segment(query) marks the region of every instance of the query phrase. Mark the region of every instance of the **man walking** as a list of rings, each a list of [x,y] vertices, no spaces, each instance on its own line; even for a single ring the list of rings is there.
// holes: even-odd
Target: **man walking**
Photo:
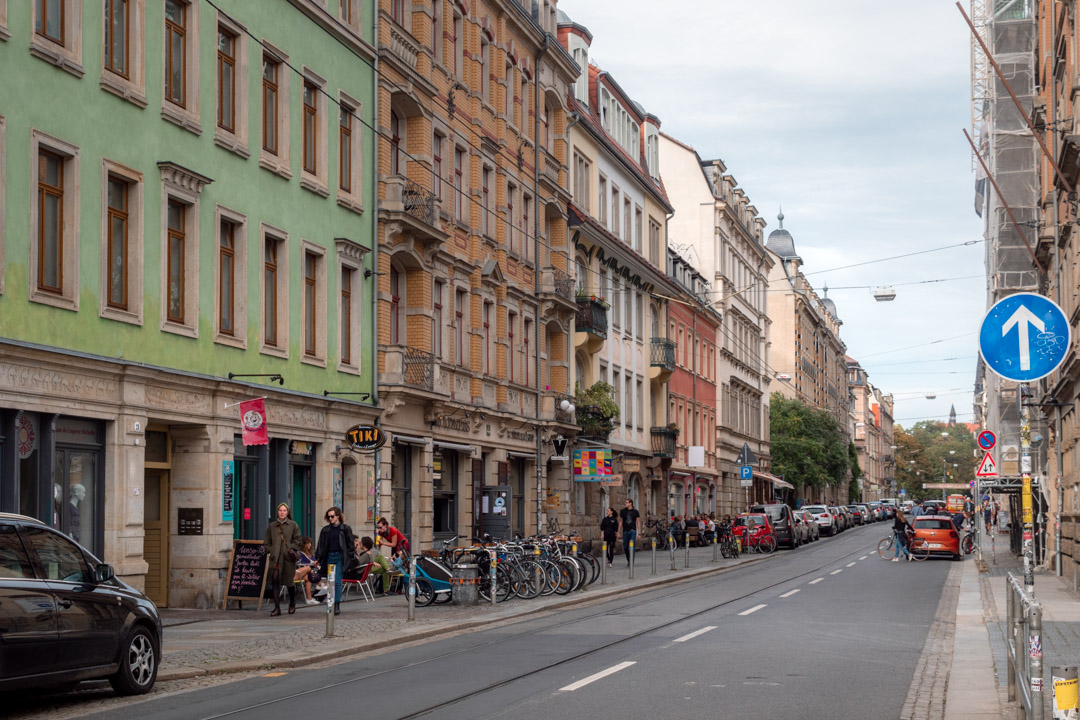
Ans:
[[[625,507],[620,511],[620,515],[622,526],[622,534],[624,550],[627,559],[628,567],[630,564],[630,542],[636,540],[640,527],[640,513],[635,509],[633,500],[627,498],[625,502]]]

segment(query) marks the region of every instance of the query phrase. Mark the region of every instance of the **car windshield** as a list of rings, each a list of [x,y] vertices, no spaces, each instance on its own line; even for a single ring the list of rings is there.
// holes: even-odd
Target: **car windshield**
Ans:
[[[918,518],[915,522],[915,529],[938,530],[946,530],[953,529],[952,522],[949,520],[933,518]]]
[[[810,506],[805,508],[804,508],[807,512],[822,514],[827,512],[827,509],[823,506]]]
[[[758,526],[765,524],[765,516],[761,515],[751,515],[754,524]],[[740,516],[735,519],[734,525],[738,527],[745,526],[746,524],[746,516]]]
[[[772,519],[780,519],[783,513],[782,506],[777,505],[775,506],[767,506],[763,509],[766,514]]]

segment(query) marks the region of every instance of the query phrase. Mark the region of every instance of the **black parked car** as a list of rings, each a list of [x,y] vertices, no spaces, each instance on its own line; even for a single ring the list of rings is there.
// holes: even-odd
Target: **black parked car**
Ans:
[[[757,505],[752,506],[750,512],[767,514],[776,534],[777,545],[783,544],[790,549],[798,548],[800,542],[799,537],[794,528],[794,520],[791,509],[786,504],[776,503],[777,504]]]
[[[117,578],[111,565],[103,564],[70,538],[27,516],[0,513],[0,691],[31,687],[45,687],[70,684],[89,679],[107,678],[118,694],[131,695],[149,692],[156,679],[161,654],[162,625],[155,605],[146,596]]]

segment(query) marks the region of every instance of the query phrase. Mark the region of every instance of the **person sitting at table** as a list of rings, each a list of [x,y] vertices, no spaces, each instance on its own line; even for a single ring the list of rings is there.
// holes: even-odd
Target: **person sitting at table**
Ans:
[[[321,578],[318,571],[318,560],[314,557],[313,540],[309,537],[301,537],[301,548],[294,575],[294,582],[303,581],[306,600],[306,605],[319,604],[313,597],[313,592],[312,588],[320,582]]]
[[[361,569],[368,564],[372,564],[370,572],[376,579],[371,582],[374,592],[382,592],[382,587],[389,587],[385,580],[389,573],[389,563],[386,557],[374,550],[374,541],[369,535],[357,539],[357,567]],[[362,574],[358,572],[356,580]]]

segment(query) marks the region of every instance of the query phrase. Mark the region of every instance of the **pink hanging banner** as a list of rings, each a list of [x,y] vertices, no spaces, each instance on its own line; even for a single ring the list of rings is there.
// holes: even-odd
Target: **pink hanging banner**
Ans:
[[[268,444],[267,418],[264,398],[258,398],[239,403],[242,431],[242,441],[245,446],[254,445],[264,445]]]

